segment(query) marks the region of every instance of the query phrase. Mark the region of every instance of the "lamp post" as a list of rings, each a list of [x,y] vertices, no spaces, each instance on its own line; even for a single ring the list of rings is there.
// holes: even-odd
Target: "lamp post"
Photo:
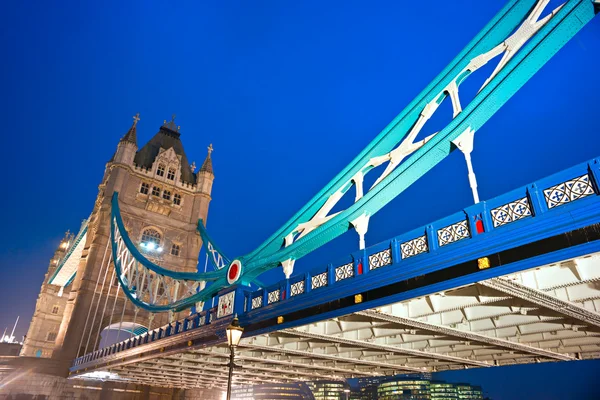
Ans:
[[[234,362],[235,352],[235,348],[239,343],[241,339],[242,334],[244,330],[239,324],[240,323],[236,315],[230,324],[226,329],[226,332],[228,345],[230,349],[230,356],[228,381],[227,390],[227,400],[230,400],[231,396],[231,389],[233,373],[233,370],[235,366]]]
[[[348,400],[349,399],[350,389],[344,389],[345,396],[346,400]]]

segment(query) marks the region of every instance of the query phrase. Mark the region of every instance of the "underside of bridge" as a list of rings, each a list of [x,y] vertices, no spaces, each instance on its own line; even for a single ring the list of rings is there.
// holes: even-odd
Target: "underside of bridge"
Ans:
[[[600,254],[586,256],[540,267],[412,299],[309,324],[243,339],[237,350],[234,384],[252,384],[389,375],[411,372],[426,372],[554,361],[566,361],[600,358]],[[179,387],[226,388],[229,348],[221,345],[207,348],[192,347],[184,352],[119,364],[86,375],[113,380],[126,380],[158,386]]]

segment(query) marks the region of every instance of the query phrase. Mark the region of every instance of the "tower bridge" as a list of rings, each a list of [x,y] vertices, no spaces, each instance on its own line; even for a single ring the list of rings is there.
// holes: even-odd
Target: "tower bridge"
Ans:
[[[600,160],[593,159],[490,200],[480,201],[471,154],[477,132],[545,63],[600,11],[598,0],[568,0],[555,9],[548,9],[548,0],[510,0],[468,45],[354,160],[265,242],[246,255],[228,257],[210,236],[205,227],[213,184],[212,145],[199,171],[187,158],[174,117],[164,122],[149,143],[137,148],[137,114],[106,168],[92,212],[77,235],[66,235],[50,264],[21,355],[52,359],[54,374],[185,388],[222,388],[227,380],[228,353],[224,331],[236,314],[245,330],[238,354],[237,384],[315,379],[324,376],[339,378],[497,366],[513,364],[598,358],[600,352],[600,296],[598,290],[600,246]],[[373,246],[364,241],[371,217],[456,149],[464,155],[474,204],[452,215]],[[357,233],[358,249],[335,262],[326,261],[307,273],[294,272],[295,261],[348,231]],[[430,132],[427,123],[444,100],[452,103],[453,117],[442,130]],[[458,89],[472,75],[483,74],[488,63],[496,66],[471,99]],[[260,282],[263,272],[281,268],[285,279],[267,286]],[[211,267],[198,271],[200,249],[204,246]],[[334,213],[348,196],[351,201],[347,208]],[[112,329],[118,336],[108,341]]]
[[[224,332],[235,313],[246,330],[237,352],[242,369],[236,372],[237,384],[314,380],[324,376],[340,378],[498,366],[514,364],[588,359],[600,357],[600,200],[599,196],[600,160],[594,159],[493,199],[476,204],[450,216],[312,270],[258,290],[238,284],[217,292],[213,307],[77,358],[71,368],[72,376],[100,376],[148,384],[181,387],[220,387],[226,385],[229,353]]]

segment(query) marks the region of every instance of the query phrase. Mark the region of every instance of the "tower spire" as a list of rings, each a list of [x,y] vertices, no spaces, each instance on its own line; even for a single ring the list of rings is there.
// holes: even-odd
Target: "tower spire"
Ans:
[[[200,169],[200,172],[207,172],[214,175],[212,163],[211,154],[214,150],[212,144],[212,142],[207,148],[208,152],[207,156],[202,165]]]
[[[137,139],[136,128],[137,124],[140,119],[139,117],[140,113],[137,113],[133,118],[133,123],[131,127],[127,133],[122,137],[121,142],[129,142],[135,144],[137,147]]]

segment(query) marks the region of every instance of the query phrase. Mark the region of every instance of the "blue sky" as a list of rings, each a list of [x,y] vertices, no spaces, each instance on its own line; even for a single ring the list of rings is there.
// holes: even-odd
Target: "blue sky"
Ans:
[[[211,235],[231,258],[251,251],[281,225],[338,172],[437,75],[477,32],[492,18],[505,2],[458,1],[451,2],[333,1],[194,2],[190,1],[69,2],[15,1],[3,5],[5,18],[0,26],[0,47],[3,55],[1,112],[5,185],[0,201],[4,214],[0,239],[0,303],[7,305],[0,312],[0,328],[11,324],[18,314],[27,322],[33,313],[36,297],[53,250],[67,229],[76,230],[91,211],[105,164],[131,123],[131,116],[140,111],[138,138],[140,146],[152,137],[164,119],[176,112],[188,158],[201,164],[209,142],[214,144],[213,162],[216,176],[208,224]],[[477,133],[473,157],[482,199],[488,199],[539,178],[600,155],[598,135],[600,20],[593,20]],[[454,153],[372,219],[366,242],[370,245],[447,215],[472,203],[462,155]],[[297,263],[298,270],[331,261],[357,248],[357,236],[349,233]],[[430,122],[431,133],[443,126],[442,119]],[[17,332],[24,335],[27,325],[23,321]],[[440,113],[450,117],[450,109],[441,107]],[[565,364],[549,373],[576,366]],[[546,371],[544,366],[532,366],[537,371]]]

